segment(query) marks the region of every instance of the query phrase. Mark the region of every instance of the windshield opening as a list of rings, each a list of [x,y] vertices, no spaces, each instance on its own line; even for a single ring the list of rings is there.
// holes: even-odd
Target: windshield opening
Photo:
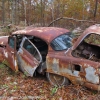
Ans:
[[[61,35],[54,39],[51,43],[51,47],[55,50],[61,51],[62,50],[66,50],[72,46],[72,37],[73,37],[71,33],[67,33],[62,35]]]

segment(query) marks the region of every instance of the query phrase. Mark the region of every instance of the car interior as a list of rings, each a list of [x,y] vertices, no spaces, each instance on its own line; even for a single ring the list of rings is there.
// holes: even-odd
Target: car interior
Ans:
[[[100,35],[93,33],[91,33],[91,34],[85,37],[86,38],[82,40],[82,41],[75,50],[72,51],[72,55],[75,57],[82,58],[90,60],[97,62],[99,62],[100,60]]]

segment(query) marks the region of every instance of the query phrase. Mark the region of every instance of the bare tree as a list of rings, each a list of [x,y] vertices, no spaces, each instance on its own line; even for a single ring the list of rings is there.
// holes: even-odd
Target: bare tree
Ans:
[[[14,15],[14,10],[15,8],[14,5],[15,7],[14,3],[15,5],[14,0],[11,0],[11,20],[13,25],[14,23],[15,18]]]
[[[98,4],[98,0],[96,0],[95,3],[95,8],[94,15],[94,19],[95,21],[97,10]]]
[[[5,18],[5,0],[2,0],[2,23],[4,26]]]
[[[26,26],[26,0],[23,0],[24,4],[24,8],[25,18],[25,28]]]

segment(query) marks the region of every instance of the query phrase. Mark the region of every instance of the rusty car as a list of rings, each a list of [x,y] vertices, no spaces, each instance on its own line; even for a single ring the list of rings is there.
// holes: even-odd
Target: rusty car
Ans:
[[[100,26],[99,24],[88,27],[83,33],[82,33],[74,44],[73,43],[73,37],[70,31],[66,29],[62,28],[52,27],[29,27],[22,30],[19,30],[12,33],[12,35],[8,36],[0,36],[0,62],[9,66],[12,70],[16,71],[20,70],[25,73],[29,76],[33,77],[33,75],[37,72],[41,74],[45,74],[46,72],[46,75],[51,84],[59,86],[64,85],[69,85],[70,81],[73,84],[78,84],[94,90],[100,90]]]

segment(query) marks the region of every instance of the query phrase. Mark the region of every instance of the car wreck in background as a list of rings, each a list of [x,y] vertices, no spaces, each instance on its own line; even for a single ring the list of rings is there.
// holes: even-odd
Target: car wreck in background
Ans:
[[[85,30],[84,32],[73,45],[73,42],[72,35],[69,30],[61,28],[51,27],[44,27],[32,28],[32,27],[17,31],[12,33],[12,35],[8,37],[9,36],[1,36],[0,39],[0,61],[8,66],[15,71],[21,70],[29,76],[33,77],[34,73],[37,72],[41,74],[47,73],[46,74],[46,75],[51,84],[60,86],[61,85],[68,85],[70,82],[74,84],[79,84],[87,87],[94,90],[100,90],[100,25],[93,25]]]

